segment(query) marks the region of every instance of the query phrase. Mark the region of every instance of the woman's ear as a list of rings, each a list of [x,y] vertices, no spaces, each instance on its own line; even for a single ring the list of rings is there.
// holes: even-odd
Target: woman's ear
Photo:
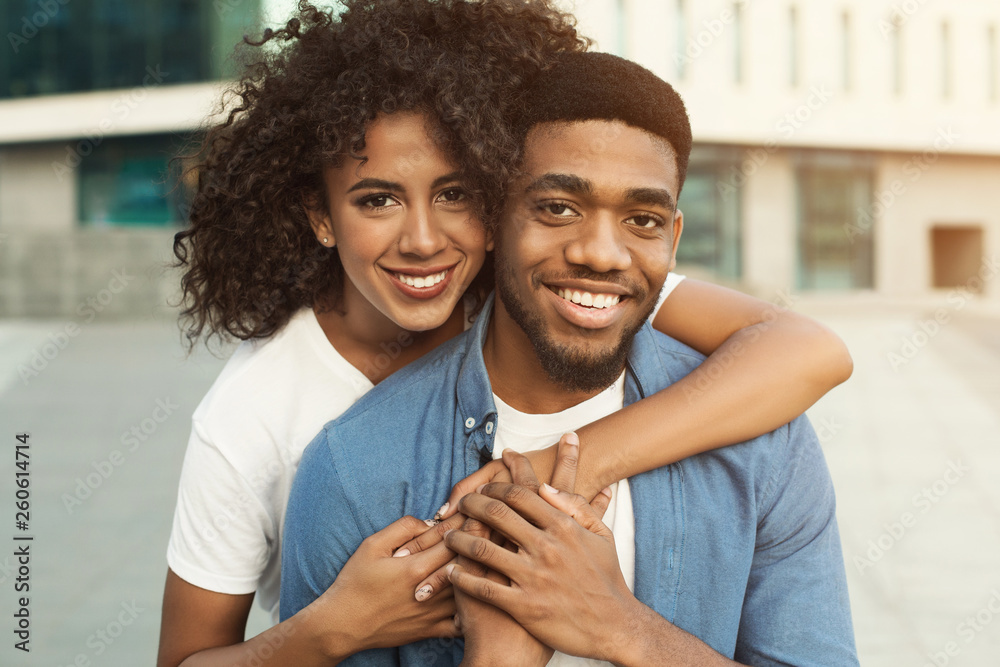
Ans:
[[[486,229],[485,239],[486,243],[485,248],[487,252],[493,251],[495,243],[494,240],[494,231],[491,226]]]
[[[311,226],[318,241],[323,245],[327,247],[334,247],[336,242],[329,213],[323,205],[321,201],[305,201],[304,206]]]

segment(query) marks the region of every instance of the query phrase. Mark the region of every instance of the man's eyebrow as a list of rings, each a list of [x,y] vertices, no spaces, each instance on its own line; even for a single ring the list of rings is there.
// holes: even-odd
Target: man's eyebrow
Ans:
[[[578,176],[566,174],[551,173],[547,173],[535,179],[525,188],[525,192],[532,192],[548,190],[561,190],[573,194],[593,194],[593,187],[591,182]]]
[[[366,178],[357,182],[347,190],[348,193],[359,190],[368,189],[374,189],[383,190],[391,192],[403,192],[404,188],[401,184],[374,178]]]
[[[450,182],[461,181],[461,171],[455,171],[442,176],[434,180],[431,185],[431,189],[435,189]]]
[[[654,188],[633,188],[626,191],[626,200],[630,203],[657,206],[672,210],[675,208],[675,204],[674,199],[670,192],[664,189]]]

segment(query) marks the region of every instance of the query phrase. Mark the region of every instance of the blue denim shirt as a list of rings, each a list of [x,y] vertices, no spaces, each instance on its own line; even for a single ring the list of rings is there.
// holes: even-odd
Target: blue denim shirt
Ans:
[[[629,478],[635,519],[635,596],[670,622],[696,636],[723,655],[754,665],[857,665],[832,483],[815,433],[804,416],[760,438],[700,455]],[[361,541],[406,514],[428,519],[447,498],[452,486],[490,459],[497,415],[482,352],[493,299],[473,328],[385,380],[321,432],[305,451],[292,490],[285,521],[280,609],[282,620],[292,616],[325,592]],[[645,325],[635,338],[627,364],[625,403],[630,404],[664,388],[695,369],[705,357]],[[434,639],[395,648],[363,651],[340,664],[355,666],[455,666],[462,660],[462,640]]]

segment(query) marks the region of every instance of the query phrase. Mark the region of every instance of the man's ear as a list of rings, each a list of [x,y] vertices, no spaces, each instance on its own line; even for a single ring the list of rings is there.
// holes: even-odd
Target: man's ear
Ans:
[[[676,268],[676,254],[683,227],[683,213],[678,207],[675,211],[674,219],[672,225],[672,244],[669,270],[672,271]]]
[[[310,198],[303,202],[303,206],[306,212],[315,235],[318,241],[323,245],[327,247],[334,247],[336,243],[329,211],[324,201],[320,198]]]

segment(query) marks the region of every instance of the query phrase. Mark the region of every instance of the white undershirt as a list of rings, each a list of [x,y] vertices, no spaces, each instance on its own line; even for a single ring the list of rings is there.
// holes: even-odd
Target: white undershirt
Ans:
[[[514,409],[494,394],[497,411],[497,429],[493,452],[494,459],[499,458],[504,450],[508,448],[521,453],[544,448],[556,443],[562,435],[620,410],[624,404],[624,371],[614,384],[593,397],[561,412],[552,414],[529,414]],[[635,529],[632,503],[628,480],[622,480],[611,485],[612,498],[603,520],[614,535],[621,571],[630,590],[634,590],[635,554]],[[573,667],[611,665],[607,662],[575,657],[556,652],[548,664],[549,667]]]

